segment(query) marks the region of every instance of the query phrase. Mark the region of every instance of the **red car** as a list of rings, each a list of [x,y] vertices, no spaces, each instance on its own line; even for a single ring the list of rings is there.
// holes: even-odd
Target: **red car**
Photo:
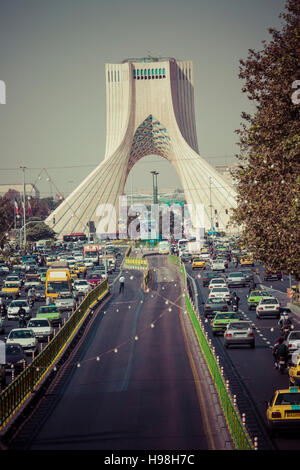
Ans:
[[[93,286],[99,284],[103,279],[103,277],[98,273],[89,273],[86,277],[87,282]]]

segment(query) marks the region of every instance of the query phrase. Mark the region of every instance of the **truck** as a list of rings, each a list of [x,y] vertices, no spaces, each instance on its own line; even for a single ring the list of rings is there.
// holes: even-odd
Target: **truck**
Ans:
[[[99,246],[96,244],[88,244],[83,246],[83,251],[84,259],[88,259],[88,260],[93,262],[95,264],[93,265],[98,264],[99,260]]]

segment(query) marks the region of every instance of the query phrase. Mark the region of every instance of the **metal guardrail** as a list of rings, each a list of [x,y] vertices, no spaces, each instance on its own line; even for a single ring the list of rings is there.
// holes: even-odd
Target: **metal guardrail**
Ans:
[[[226,421],[229,430],[235,446],[239,450],[254,450],[254,445],[242,421],[239,411],[234,403],[230,392],[226,386],[221,370],[214,354],[209,344],[200,320],[199,319],[188,293],[186,293],[185,300],[186,308],[194,328],[203,355],[211,375],[214,384],[219,397],[220,402]],[[170,260],[179,266],[184,277],[185,286],[187,286],[185,266],[181,262],[179,258],[172,255],[168,255]],[[187,287],[185,292],[188,292]]]
[[[107,279],[99,284],[91,291],[87,295],[82,302],[54,337],[29,365],[4,389],[0,395],[0,432],[4,428],[18,409],[22,405],[46,374],[54,362],[66,347],[74,335],[80,325],[86,314],[92,306],[109,292],[109,285]]]

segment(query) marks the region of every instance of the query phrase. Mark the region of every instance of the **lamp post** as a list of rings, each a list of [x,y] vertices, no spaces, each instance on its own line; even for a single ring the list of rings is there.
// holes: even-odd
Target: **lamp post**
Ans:
[[[151,171],[151,172],[153,176],[153,200],[155,219],[156,226],[155,228],[155,232],[156,238],[155,236],[156,240],[159,234],[159,226],[158,207],[158,192],[157,175],[160,173],[156,171]],[[152,230],[151,228],[151,232],[152,234]]]
[[[23,172],[23,225],[24,229],[23,242],[24,248],[26,245],[26,208],[25,204],[26,198],[26,190],[25,177],[25,173],[26,167],[24,166],[20,166],[20,170],[21,168]]]

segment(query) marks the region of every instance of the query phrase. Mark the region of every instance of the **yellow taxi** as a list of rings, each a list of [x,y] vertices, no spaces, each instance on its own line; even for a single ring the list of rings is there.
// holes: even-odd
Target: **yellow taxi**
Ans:
[[[192,260],[192,269],[198,268],[202,268],[205,269],[206,265],[206,264],[205,260],[200,257],[194,257]]]
[[[254,266],[254,260],[252,256],[246,255],[248,256],[241,257],[240,260],[240,265],[245,266]]]
[[[297,364],[291,364],[289,368],[289,381],[291,386],[300,386],[300,356],[298,356],[298,360]]]
[[[76,268],[76,272],[81,273],[82,273],[86,272],[87,268],[85,264],[80,262],[81,263],[77,263],[74,267],[75,270]]]
[[[75,271],[73,267],[72,269],[69,269],[69,270],[71,277],[71,278],[76,279],[78,279],[78,275],[76,271],[76,269]]]
[[[272,431],[283,429],[289,429],[296,428],[300,429],[300,389],[296,386],[292,386],[287,389],[276,390],[273,395],[272,399],[267,404],[266,416],[269,429]]]
[[[19,283],[13,282],[5,281],[3,286],[2,287],[1,291],[4,292],[10,293],[16,295],[16,296],[19,295],[20,291],[20,287]]]
[[[47,257],[46,260],[46,264],[47,266],[51,266],[52,263],[56,261],[56,258],[54,257]]]

